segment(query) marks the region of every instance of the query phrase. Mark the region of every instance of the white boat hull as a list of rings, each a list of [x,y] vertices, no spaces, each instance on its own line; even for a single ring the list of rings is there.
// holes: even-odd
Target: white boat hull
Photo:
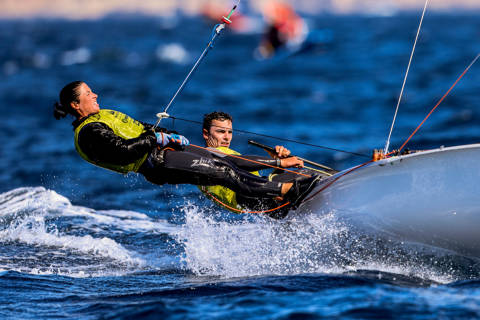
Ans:
[[[323,214],[333,212],[342,220],[366,232],[372,232],[404,241],[421,243],[455,251],[468,256],[480,257],[480,144],[468,145],[438,149],[390,158],[368,164],[344,175],[347,170],[337,174],[314,189],[311,195],[325,187],[326,183],[340,176],[342,176],[310,200],[304,203],[298,210]]]

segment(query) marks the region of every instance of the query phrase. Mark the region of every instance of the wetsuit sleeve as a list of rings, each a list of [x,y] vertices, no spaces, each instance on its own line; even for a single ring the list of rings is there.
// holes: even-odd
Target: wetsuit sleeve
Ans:
[[[124,139],[118,136],[105,124],[97,122],[93,122],[84,126],[79,132],[78,143],[82,151],[92,160],[100,162],[107,162],[113,164],[123,165],[131,163],[142,157],[156,146],[156,137],[152,130],[148,130],[137,138],[129,139]]]

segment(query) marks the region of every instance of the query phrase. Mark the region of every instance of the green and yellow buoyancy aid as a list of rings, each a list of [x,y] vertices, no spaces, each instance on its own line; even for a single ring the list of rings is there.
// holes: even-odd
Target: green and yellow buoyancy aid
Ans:
[[[229,207],[232,207],[240,210],[242,209],[238,204],[236,198],[236,193],[233,191],[225,187],[218,185],[213,186],[197,186],[208,198],[212,199],[212,195],[217,200],[222,201],[219,204],[232,211]],[[223,153],[227,154],[236,155],[241,155],[240,153],[227,147],[218,147],[214,149],[216,149]],[[255,175],[260,176],[259,171],[250,172]]]
[[[137,172],[140,167],[148,156],[148,153],[132,163],[124,165],[119,165],[95,161],[89,158],[81,149],[78,143],[78,138],[80,130],[86,125],[93,122],[100,122],[105,124],[118,136],[124,139],[130,139],[139,137],[145,130],[143,124],[136,120],[120,112],[112,110],[102,109],[98,113],[91,115],[78,126],[75,130],[75,147],[77,151],[83,159],[95,165],[121,173],[125,174],[131,171]]]

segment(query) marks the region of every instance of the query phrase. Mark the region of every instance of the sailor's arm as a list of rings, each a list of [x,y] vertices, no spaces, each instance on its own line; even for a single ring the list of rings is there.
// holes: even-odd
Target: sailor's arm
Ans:
[[[236,164],[243,169],[250,171],[255,170],[259,170],[271,168],[270,166],[274,166],[281,168],[289,168],[293,167],[300,168],[304,166],[303,161],[294,156],[290,157],[291,152],[286,147],[277,145],[275,148],[275,152],[266,150],[272,158],[257,156],[241,156],[244,158],[255,161],[248,161],[237,163]],[[269,165],[269,166],[262,165],[255,162],[260,162]],[[251,168],[244,168],[248,166]]]
[[[230,159],[235,165],[244,170],[251,171],[256,171],[266,169],[270,169],[272,166],[277,167],[285,168],[294,167],[303,167],[303,161],[295,157],[289,157],[281,159],[273,159],[269,157],[265,157],[253,155],[242,155],[241,158],[234,157],[230,157]]]
[[[118,136],[105,124],[98,122],[93,122],[84,126],[80,131],[78,141],[79,145],[82,150],[88,157],[97,161],[121,165],[128,164],[137,160],[153,149],[156,145],[156,137],[152,130],[148,130],[136,138],[130,139],[124,139]]]

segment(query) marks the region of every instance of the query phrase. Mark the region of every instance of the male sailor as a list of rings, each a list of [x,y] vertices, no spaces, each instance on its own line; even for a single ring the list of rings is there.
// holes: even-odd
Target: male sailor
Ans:
[[[199,186],[200,190],[208,197],[230,210],[267,211],[281,206],[282,202],[270,197],[263,197],[259,195],[252,196],[241,192],[236,192],[224,186],[216,185],[214,186]],[[227,113],[215,111],[205,115],[203,121],[203,126],[202,131],[206,146],[212,151],[218,150],[218,156],[226,158],[231,158],[228,154],[237,156],[241,154],[230,147],[233,136],[233,118]],[[244,168],[256,176],[260,176],[258,170],[267,169],[271,169],[271,166],[285,168],[289,168],[294,167],[299,168],[303,167],[303,161],[295,157],[290,156],[290,151],[282,146],[275,146],[275,153],[269,151],[270,157],[253,156],[243,155],[241,157],[244,162]],[[291,181],[296,179],[303,180],[302,176],[276,169],[273,173],[269,175],[268,180],[276,182]],[[273,210],[270,215],[271,217],[280,218],[285,216],[289,208],[282,208],[284,209]]]
[[[73,124],[75,148],[81,157],[92,164],[124,174],[134,172],[142,174],[150,182],[161,185],[166,183],[172,184],[220,185],[249,196],[258,196],[270,198],[280,197],[285,201],[294,201],[306,188],[309,179],[300,183],[295,181],[281,183],[268,180],[251,174],[247,170],[251,167],[243,167],[243,163],[238,161],[219,156],[201,148],[194,148],[185,137],[162,128],[155,128],[151,125],[136,120],[118,111],[101,109],[97,101],[97,96],[84,81],[75,81],[66,85],[59,93],[60,102],[55,103],[54,110],[54,115],[57,120],[69,114],[76,118]]]

